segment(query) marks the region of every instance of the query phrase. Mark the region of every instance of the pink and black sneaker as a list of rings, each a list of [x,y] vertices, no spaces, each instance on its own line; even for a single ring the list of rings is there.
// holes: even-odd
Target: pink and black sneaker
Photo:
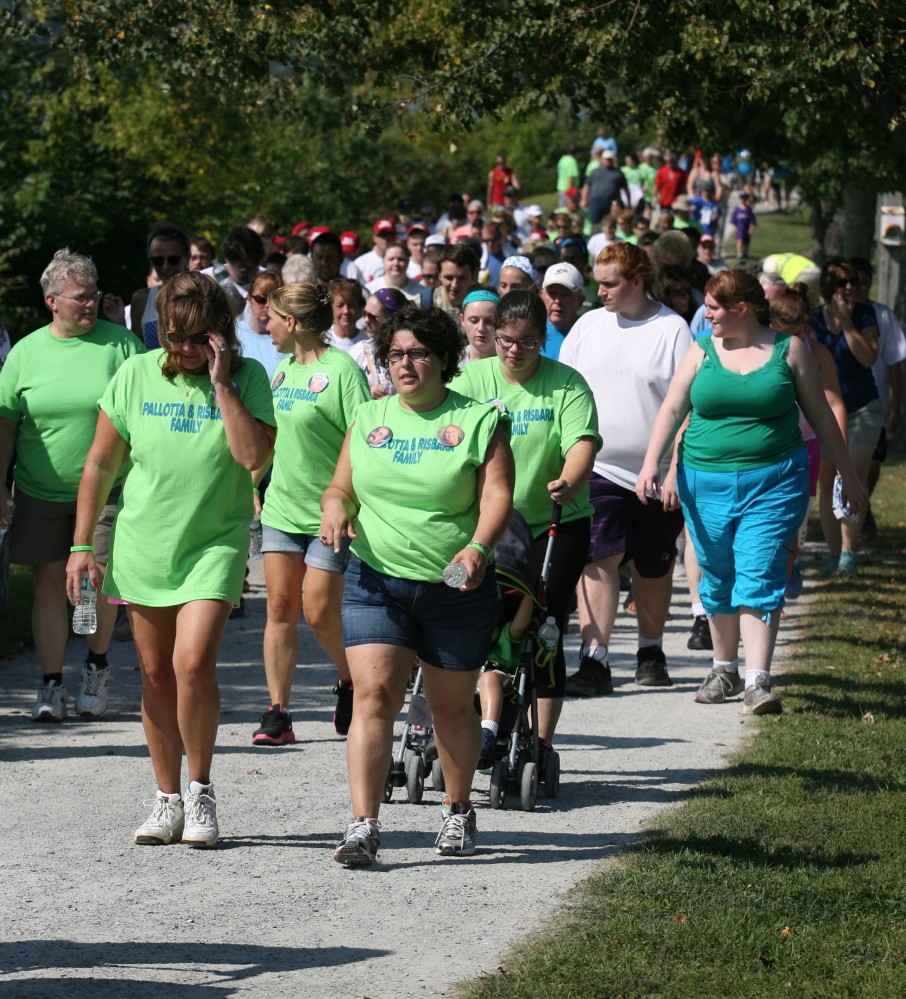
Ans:
[[[292,716],[279,704],[275,704],[262,715],[260,721],[260,727],[253,733],[252,740],[253,745],[277,746],[295,743],[295,737],[292,727]]]

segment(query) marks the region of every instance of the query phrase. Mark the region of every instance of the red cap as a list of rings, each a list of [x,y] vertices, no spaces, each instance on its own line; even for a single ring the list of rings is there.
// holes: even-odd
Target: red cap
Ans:
[[[410,225],[407,231],[407,236],[411,235],[414,233],[422,233],[428,236],[429,230],[425,224],[417,222],[411,225]]]
[[[574,186],[572,186],[565,191],[565,196],[572,198],[579,198],[580,192],[578,188]]]
[[[307,231],[311,227],[311,223],[307,221],[301,221],[294,225],[291,231],[292,236],[299,235]]]
[[[331,232],[330,227],[324,226],[317,226],[310,229],[308,236],[309,241],[313,242],[319,235]]]
[[[395,233],[396,231],[395,223],[391,219],[383,218],[376,221],[374,225],[374,234],[382,234],[388,232]]]
[[[358,249],[360,244],[360,241],[358,233],[354,231],[345,231],[340,236],[341,245],[344,251],[354,251]]]
[[[275,236],[273,239],[274,244],[278,246],[283,245],[285,241],[285,237],[281,236]]]
[[[714,244],[715,240],[714,236],[706,233],[701,236],[699,240],[700,244]]]

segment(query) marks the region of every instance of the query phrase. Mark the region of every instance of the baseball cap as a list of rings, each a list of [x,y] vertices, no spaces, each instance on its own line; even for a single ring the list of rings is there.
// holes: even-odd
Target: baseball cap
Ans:
[[[395,234],[396,230],[394,222],[392,220],[385,218],[377,220],[374,225],[373,231],[376,236],[378,234],[391,233]]]
[[[526,215],[532,217],[543,217],[543,211],[541,207],[537,203],[529,206],[526,210]]]
[[[331,232],[330,227],[324,226],[317,226],[310,229],[308,236],[310,243],[312,242],[320,235]]]
[[[616,155],[613,150],[608,148],[603,150],[601,154],[601,159],[609,159],[616,160]]]
[[[571,198],[577,198],[580,196],[580,192],[578,188],[574,186],[572,186],[565,191],[565,196]]]
[[[407,230],[407,237],[415,233],[422,233],[427,235],[429,233],[429,229],[424,223],[416,222],[409,226]]]
[[[448,244],[446,238],[441,232],[428,236],[425,242],[426,247],[434,245],[445,246]]]
[[[715,243],[714,236],[706,233],[701,236],[699,240],[700,244],[710,245]]]
[[[307,221],[300,221],[294,225],[291,231],[292,236],[298,235],[310,229],[311,223]]]
[[[358,249],[360,244],[358,233],[351,231],[345,231],[340,236],[340,241],[343,251],[354,251]]]
[[[578,270],[574,265],[567,262],[559,262],[547,268],[542,287],[547,288],[553,285],[560,285],[573,292],[581,291],[584,287],[584,282]]]

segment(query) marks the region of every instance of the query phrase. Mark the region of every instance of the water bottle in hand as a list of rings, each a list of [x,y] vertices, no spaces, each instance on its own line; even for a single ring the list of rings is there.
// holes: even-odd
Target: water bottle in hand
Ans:
[[[80,594],[79,598],[80,602],[75,606],[73,616],[73,633],[83,635],[93,634],[97,628],[97,614],[96,610],[97,594],[88,574],[84,573],[81,578]]]
[[[540,628],[538,634],[541,643],[547,651],[553,652],[557,649],[560,637],[560,631],[553,616],[548,616],[545,622]]]
[[[443,580],[445,584],[452,588],[457,589],[461,588],[468,581],[468,571],[465,565],[461,563],[450,563],[443,569]]]
[[[0,543],[7,533],[11,525],[7,524],[9,525],[4,526],[0,526]],[[14,501],[11,499],[7,499],[6,503],[10,516],[12,515],[12,511],[14,506]]]
[[[250,534],[249,557],[253,559],[257,559],[262,558],[262,545],[263,531],[261,522],[259,518],[255,518],[251,523]]]

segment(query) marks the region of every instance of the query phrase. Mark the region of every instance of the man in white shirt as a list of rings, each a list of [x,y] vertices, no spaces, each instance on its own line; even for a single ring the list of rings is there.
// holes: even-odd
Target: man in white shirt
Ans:
[[[614,692],[606,651],[619,605],[619,564],[631,560],[638,629],[636,684],[647,686],[671,686],[662,644],[672,589],[672,566],[683,518],[675,491],[675,474],[668,475],[669,461],[663,462],[664,501],[650,500],[644,506],[635,494],[635,483],[643,463],[653,424],[679,362],[693,339],[688,326],[680,316],[648,297],[655,273],[648,255],[637,247],[621,241],[603,249],[594,269],[603,308],[585,314],[575,324],[561,347],[559,360],[581,372],[594,393],[604,445],[597,456],[589,485],[594,512],[589,562],[578,587],[582,650],[579,671],[567,679],[567,695],[588,696]]]
[[[426,241],[430,234],[428,226],[421,222],[416,222],[409,226],[406,235],[406,243],[410,256],[410,260],[407,270],[407,276],[414,281],[421,281],[422,263]]]
[[[374,225],[374,248],[355,259],[355,265],[361,276],[362,283],[366,285],[383,274],[383,256],[388,246],[396,242],[396,226],[393,220],[387,218],[377,219]]]
[[[257,232],[245,226],[237,225],[232,227],[224,240],[221,252],[225,262],[225,274],[213,266],[202,270],[201,273],[212,277],[220,283],[227,295],[235,317],[243,312],[251,283],[255,276],[264,269],[261,265],[264,255],[263,244]]]

